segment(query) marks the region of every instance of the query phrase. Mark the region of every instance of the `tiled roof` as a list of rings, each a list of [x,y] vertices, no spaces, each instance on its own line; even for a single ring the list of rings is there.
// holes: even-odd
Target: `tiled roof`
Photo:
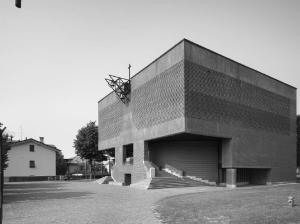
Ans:
[[[14,146],[26,144],[33,143],[46,148],[54,151],[59,152],[60,150],[53,145],[46,144],[40,141],[38,141],[32,138],[28,138],[30,139],[27,139],[19,141],[12,142],[10,145],[12,147]]]

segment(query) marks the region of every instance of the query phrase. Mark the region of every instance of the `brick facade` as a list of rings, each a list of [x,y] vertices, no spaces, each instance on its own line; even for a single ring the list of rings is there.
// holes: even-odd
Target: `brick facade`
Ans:
[[[231,169],[241,168],[270,169],[268,182],[291,181],[296,170],[296,89],[288,85],[197,45],[187,40],[183,40],[134,76],[131,81],[130,103],[125,104],[120,101],[115,94],[111,93],[99,102],[99,150],[114,148],[116,156],[115,172],[117,181],[124,182],[124,174],[129,172],[132,176],[132,183],[147,178],[143,161],[149,159],[149,141],[156,139],[183,133],[218,138],[222,146],[221,152],[222,168],[229,169],[228,173],[237,172]],[[134,144],[134,161],[132,165],[123,163],[123,145]]]
[[[291,120],[289,116],[290,112],[290,100],[286,97],[276,94],[264,89],[237,79],[227,76],[223,74],[193,63],[186,61],[185,66],[186,81],[185,84],[185,116],[187,117],[225,123],[234,126],[240,126],[245,128],[258,129],[266,131],[289,135],[291,131],[290,126]]]

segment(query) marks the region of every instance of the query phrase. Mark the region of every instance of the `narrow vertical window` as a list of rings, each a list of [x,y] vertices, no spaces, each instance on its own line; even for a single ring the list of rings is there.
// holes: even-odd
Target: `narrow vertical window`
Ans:
[[[133,144],[127,144],[129,145],[124,145],[123,148],[123,163],[132,164],[133,164]]]
[[[34,145],[31,145],[29,146],[30,152],[34,152]]]
[[[29,160],[29,167],[31,168],[35,168],[36,166],[35,165],[35,161],[31,160],[30,162]]]

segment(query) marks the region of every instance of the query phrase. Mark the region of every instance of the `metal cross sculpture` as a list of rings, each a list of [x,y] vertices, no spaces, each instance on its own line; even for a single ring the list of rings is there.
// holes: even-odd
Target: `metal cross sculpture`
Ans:
[[[105,79],[108,84],[113,90],[124,104],[128,103],[130,99],[129,100],[129,95],[131,90],[130,79],[130,70],[131,66],[130,64],[128,68],[129,70],[129,79],[124,78],[112,75],[109,75],[110,78],[107,78]]]

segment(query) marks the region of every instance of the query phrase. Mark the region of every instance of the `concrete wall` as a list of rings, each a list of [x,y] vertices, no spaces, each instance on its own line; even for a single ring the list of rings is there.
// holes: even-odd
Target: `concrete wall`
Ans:
[[[55,151],[48,149],[36,144],[32,143],[27,143],[20,145],[12,146],[11,150],[8,151],[8,158],[9,160],[7,169],[4,172],[4,176],[6,177],[19,176],[17,177],[33,176],[31,175],[38,176],[56,176],[56,155]],[[34,159],[36,167],[31,169],[29,166],[29,161]],[[29,152],[29,145],[34,145],[34,152]]]

